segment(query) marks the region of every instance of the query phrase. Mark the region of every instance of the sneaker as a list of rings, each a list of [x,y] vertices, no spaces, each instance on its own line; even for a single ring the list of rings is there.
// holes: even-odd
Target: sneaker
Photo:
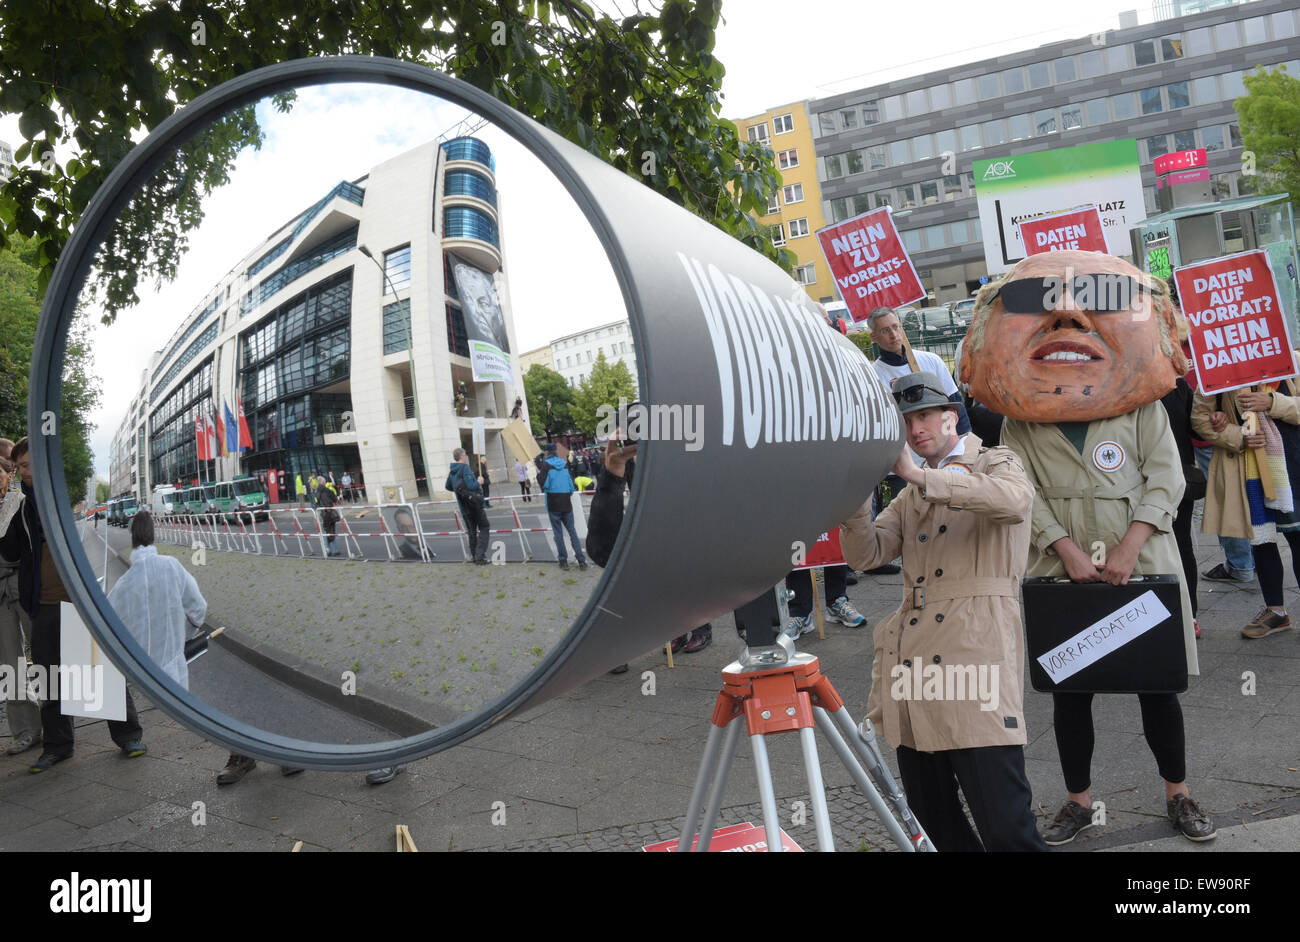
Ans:
[[[585,559],[578,561],[578,567],[580,571],[584,571],[588,570],[589,566]]]
[[[1218,563],[1210,570],[1201,574],[1202,578],[1212,581],[1236,583],[1253,581],[1254,573],[1238,573],[1230,569],[1223,563]]]
[[[789,625],[783,630],[786,637],[792,640],[796,640],[802,636],[815,630],[811,615],[793,617]]]
[[[403,764],[380,768],[367,773],[365,780],[367,784],[374,785],[386,783],[393,780],[396,776],[406,771],[407,766]]]
[[[9,746],[6,751],[8,755],[17,755],[41,743],[41,734],[30,731],[24,731],[17,736]]]
[[[71,753],[63,754],[56,754],[43,752],[37,760],[30,766],[28,770],[30,774],[38,774],[48,770],[54,765],[71,757]]]
[[[852,607],[845,596],[840,596],[827,610],[827,617],[851,628],[862,628],[866,623],[866,619]]]
[[[1277,632],[1289,629],[1291,625],[1289,615],[1277,613],[1265,606],[1241,632],[1242,636],[1249,639],[1260,639]]]
[[[129,742],[120,748],[122,755],[132,759],[141,757],[147,754],[147,747],[138,739]]]
[[[1216,827],[1188,795],[1181,794],[1167,800],[1167,814],[1171,823],[1186,838],[1195,842],[1202,842],[1212,840],[1216,837]]]
[[[229,758],[227,765],[216,775],[216,784],[221,785],[227,785],[237,783],[250,771],[256,766],[256,762],[253,758],[232,753]]]
[[[1078,834],[1094,825],[1092,811],[1071,800],[1067,800],[1048,827],[1044,831],[1042,836],[1047,845],[1058,846],[1072,842]]]
[[[695,653],[708,647],[712,642],[712,636],[710,631],[695,631],[683,649],[685,653]]]
[[[901,573],[901,568],[893,564],[886,564],[872,569],[863,571],[863,575],[895,575]]]
[[[564,570],[568,570],[569,566],[566,558],[558,561],[559,569]]]
[[[625,663],[610,670],[608,673],[612,675],[627,673],[629,669],[629,664]]]

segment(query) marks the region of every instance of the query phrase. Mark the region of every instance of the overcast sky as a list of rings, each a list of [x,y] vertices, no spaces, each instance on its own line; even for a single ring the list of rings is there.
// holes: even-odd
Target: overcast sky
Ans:
[[[288,116],[266,112],[268,139],[260,153],[246,152],[237,162],[231,185],[207,201],[205,226],[191,237],[191,248],[174,282],[156,293],[146,286],[140,306],[97,335],[97,370],[105,386],[93,444],[98,474],[107,478],[109,445],[151,352],[161,347],[209,289],[272,230],[314,202],[341,179],[358,177],[377,163],[445,132],[463,116],[448,104],[393,90],[342,93],[306,92]],[[742,118],[782,104],[834,94],[1118,26],[1118,12],[1134,7],[1128,0],[1093,0],[1086,10],[1032,0],[993,0],[983,5],[947,0],[891,4],[846,4],[839,0],[726,0],[715,52],[728,70],[723,84],[725,117]],[[490,128],[479,133],[495,152],[519,350],[536,348],[559,336],[626,316],[611,273],[587,225],[551,176],[518,146]],[[595,273],[580,294],[555,272],[585,270]],[[20,144],[16,116],[0,116],[0,140]],[[629,0],[600,0],[597,5],[611,13],[631,10]],[[400,106],[373,96],[409,96]],[[1152,20],[1149,7],[1138,11],[1140,23]]]

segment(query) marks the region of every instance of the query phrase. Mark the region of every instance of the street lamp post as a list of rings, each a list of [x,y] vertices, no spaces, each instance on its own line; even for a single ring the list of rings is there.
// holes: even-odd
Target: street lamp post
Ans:
[[[408,312],[403,321],[408,354],[408,367],[410,374],[413,401],[417,423],[417,437],[425,469],[425,478],[429,496],[432,497],[431,473],[429,452],[426,446],[424,422],[421,414],[413,352],[413,345],[411,331],[411,319],[410,298],[408,298]],[[384,267],[364,244],[358,244],[358,250],[379,268],[383,280],[397,301],[399,316],[401,300]]]

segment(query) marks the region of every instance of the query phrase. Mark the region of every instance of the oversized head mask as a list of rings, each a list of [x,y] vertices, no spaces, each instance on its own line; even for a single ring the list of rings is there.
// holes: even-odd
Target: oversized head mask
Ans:
[[[963,352],[960,377],[978,402],[1010,418],[1031,422],[1090,421],[1124,414],[1158,399],[1171,390],[1187,365],[1177,340],[1176,317],[1164,283],[1116,257],[1093,252],[1061,251],[1030,256],[1017,264],[1002,281],[986,286],[980,293]]]

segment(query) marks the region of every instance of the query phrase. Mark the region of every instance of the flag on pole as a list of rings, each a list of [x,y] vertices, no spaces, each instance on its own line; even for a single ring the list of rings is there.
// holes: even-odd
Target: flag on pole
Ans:
[[[242,402],[242,397],[237,396],[238,434],[238,449],[241,453],[245,450],[252,450],[253,445]]]
[[[220,412],[218,411],[215,417],[215,433],[219,454],[224,457],[228,454],[226,445],[227,439],[226,429]]]
[[[201,461],[208,460],[206,428],[201,414],[196,413],[195,424],[196,445],[197,453],[197,460]]]
[[[204,417],[205,449],[207,460],[214,460],[218,455],[218,450],[213,415],[210,410]]]
[[[224,451],[228,454],[239,454],[239,431],[235,419],[228,406],[223,401],[222,406],[225,422],[225,434]]]

